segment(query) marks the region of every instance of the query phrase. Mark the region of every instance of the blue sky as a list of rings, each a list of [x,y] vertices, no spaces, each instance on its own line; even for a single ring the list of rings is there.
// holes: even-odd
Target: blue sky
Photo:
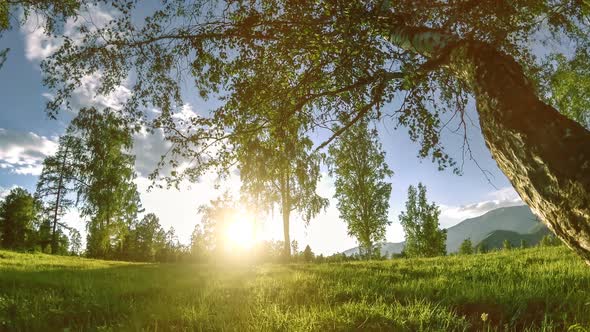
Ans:
[[[8,58],[0,72],[0,175],[0,195],[16,185],[33,191],[43,157],[55,151],[57,138],[63,133],[73,114],[62,111],[56,120],[49,119],[44,112],[44,104],[51,95],[42,85],[39,62],[53,50],[59,41],[47,39],[36,27],[38,22],[30,20],[24,27],[5,33],[0,42],[0,48],[11,47]],[[462,176],[454,175],[450,170],[438,171],[436,165],[427,160],[419,160],[416,156],[419,147],[410,141],[404,128],[394,130],[394,124],[387,119],[377,124],[388,164],[395,173],[391,180],[393,189],[390,201],[390,218],[392,225],[388,227],[387,240],[393,242],[402,241],[404,236],[397,218],[404,205],[408,186],[420,182],[427,186],[429,200],[434,201],[441,207],[441,224],[447,228],[466,218],[477,216],[497,207],[523,204],[495,163],[485,145],[479,129],[474,125],[468,126],[468,134],[473,154],[479,165],[489,173],[490,183],[472,160],[465,160]],[[149,182],[145,177],[166,149],[166,144],[160,135],[141,134],[136,137],[137,167],[139,175],[137,182],[146,212],[156,212],[165,228],[173,226],[182,242],[187,243],[194,225],[200,220],[196,212],[198,206],[215,197],[220,192],[213,189],[216,180],[214,174],[204,177],[200,183],[185,184],[181,191],[171,190],[158,190],[147,192]],[[329,254],[347,249],[356,245],[355,240],[347,236],[346,225],[339,219],[335,200],[330,197],[334,194],[333,180],[324,173],[317,192],[330,199],[330,208],[305,227],[295,216],[292,228],[292,238],[298,239],[301,249],[308,243],[316,253]],[[114,106],[129,93],[124,86],[111,96],[95,96],[97,77],[89,77],[74,95],[77,105],[105,105]],[[261,224],[259,231],[260,237],[280,239],[282,232],[277,213]],[[461,152],[461,138],[447,130],[442,137],[449,153],[460,160]],[[215,104],[189,97],[190,102],[183,108],[186,114],[207,112]],[[66,222],[84,232],[84,221],[79,218],[75,210],[66,216]],[[219,190],[239,188],[239,178],[233,177]],[[95,22],[109,17],[99,11],[92,14]],[[477,125],[477,116],[472,106],[469,115]]]

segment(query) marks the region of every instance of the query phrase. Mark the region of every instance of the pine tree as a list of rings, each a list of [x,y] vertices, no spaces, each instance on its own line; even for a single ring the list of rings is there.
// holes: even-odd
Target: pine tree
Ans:
[[[305,262],[312,262],[315,256],[311,249],[309,245],[306,245],[306,246],[303,252],[303,258]]]
[[[46,213],[49,219],[51,231],[51,252],[55,254],[58,250],[58,233],[64,229],[68,229],[68,226],[60,222],[61,218],[74,204],[74,201],[68,196],[71,194],[77,194],[84,189],[85,183],[79,179],[79,174],[84,156],[80,140],[76,137],[69,135],[64,135],[59,140],[59,146],[56,155],[46,157],[43,163],[43,168],[38,180],[35,196],[45,201],[46,209]]]

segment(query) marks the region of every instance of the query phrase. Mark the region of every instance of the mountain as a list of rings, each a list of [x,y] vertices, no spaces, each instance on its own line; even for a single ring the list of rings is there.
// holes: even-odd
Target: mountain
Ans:
[[[525,241],[527,246],[535,246],[541,241],[543,237],[551,233],[548,228],[544,227],[539,229],[538,231],[530,234],[522,234],[510,231],[500,230],[495,231],[491,233],[479,243],[489,249],[496,248],[502,248],[504,240],[507,240],[511,243],[512,247],[519,247],[523,239]]]
[[[447,252],[457,252],[461,244],[465,239],[470,238],[474,245],[478,244],[492,233],[496,231],[509,231],[518,234],[530,234],[538,232],[541,228],[547,228],[539,221],[527,205],[499,208],[488,212],[481,216],[464,220],[458,224],[447,229]]]
[[[386,242],[380,244],[381,248],[381,255],[385,255],[386,257],[390,257],[392,253],[393,254],[397,254],[401,253],[404,247],[404,242],[396,243]],[[350,256],[359,254],[359,247],[355,247],[347,250],[343,252],[341,252],[347,256]]]
[[[505,207],[492,210],[478,217],[467,219],[447,229],[447,241],[446,245],[448,253],[456,252],[465,239],[470,238],[473,244],[476,245],[482,242],[489,248],[501,248],[504,239],[508,239],[515,246],[520,245],[520,240],[523,239],[530,245],[534,245],[538,243],[543,236],[551,232],[541,223],[531,211],[529,207],[523,205],[521,206]],[[389,256],[393,253],[398,254],[403,250],[404,243],[388,243],[381,243],[381,254]],[[346,255],[358,254],[359,250],[357,246],[343,252]]]

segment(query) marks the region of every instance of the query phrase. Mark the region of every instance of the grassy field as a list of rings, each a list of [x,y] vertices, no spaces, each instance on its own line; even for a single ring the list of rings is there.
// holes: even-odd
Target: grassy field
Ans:
[[[507,330],[584,331],[590,328],[590,269],[564,247],[555,247],[478,255],[392,261],[310,265],[217,266],[156,264],[136,264],[0,251],[0,330],[16,331],[81,330],[118,331],[137,330],[160,331],[176,330],[257,331],[271,330],[294,331],[359,330],[422,331]]]

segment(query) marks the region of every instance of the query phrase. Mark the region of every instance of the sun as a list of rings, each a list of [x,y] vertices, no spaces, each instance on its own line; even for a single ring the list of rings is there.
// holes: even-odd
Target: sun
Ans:
[[[229,246],[247,249],[251,248],[255,243],[254,218],[246,211],[241,211],[232,216],[229,221],[226,228],[226,238]]]

